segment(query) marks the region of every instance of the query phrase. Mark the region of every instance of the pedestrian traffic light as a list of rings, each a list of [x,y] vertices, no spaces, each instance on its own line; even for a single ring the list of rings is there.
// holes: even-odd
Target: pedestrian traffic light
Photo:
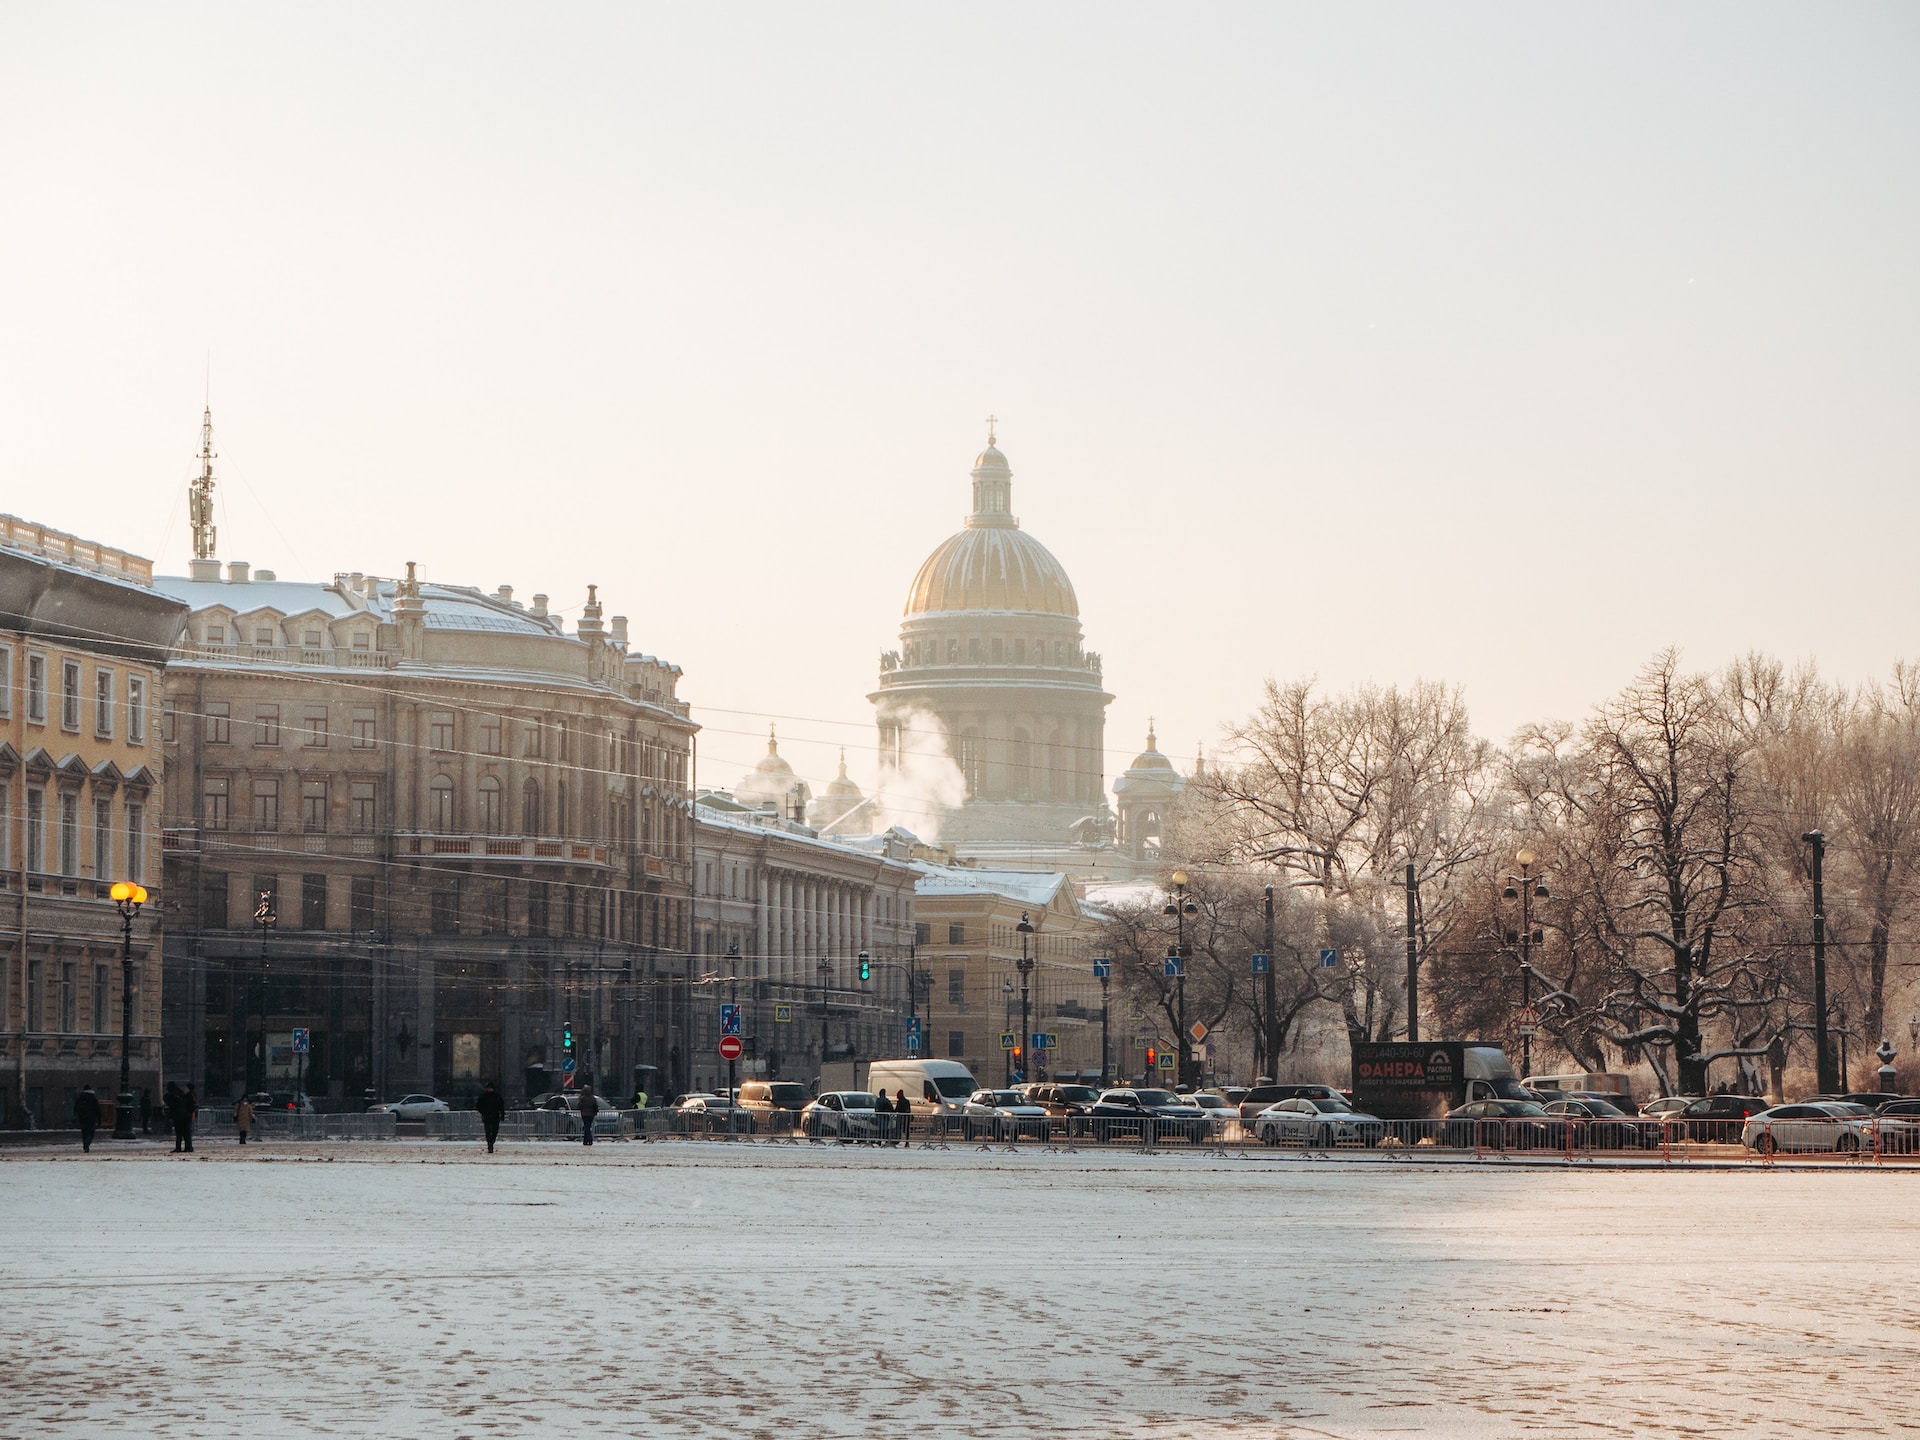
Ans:
[[[572,1051],[574,1044],[573,1033],[570,1022],[566,1022],[563,1027],[563,1050]]]
[[[871,980],[871,956],[865,951],[859,953],[859,980],[864,983]]]

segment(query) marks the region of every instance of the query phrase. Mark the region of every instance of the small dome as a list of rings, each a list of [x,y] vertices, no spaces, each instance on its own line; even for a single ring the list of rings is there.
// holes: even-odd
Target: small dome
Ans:
[[[735,787],[735,796],[750,803],[770,803],[784,810],[789,797],[798,790],[804,803],[808,793],[806,782],[798,777],[789,762],[779,755],[776,736],[770,728],[767,752],[750,772],[744,775]]]
[[[977,456],[973,467],[974,471],[987,470],[1003,471],[1011,474],[1010,465],[1003,453],[990,441],[986,449]]]
[[[1114,780],[1113,788],[1116,795],[1124,795],[1132,791],[1151,791],[1163,789],[1170,793],[1179,793],[1187,783],[1164,754],[1157,749],[1157,737],[1150,723],[1146,749],[1136,757],[1129,768]]]
[[[851,780],[847,773],[844,749],[841,749],[837,776],[824,787],[823,795],[827,797],[857,799],[864,797],[857,783]]]

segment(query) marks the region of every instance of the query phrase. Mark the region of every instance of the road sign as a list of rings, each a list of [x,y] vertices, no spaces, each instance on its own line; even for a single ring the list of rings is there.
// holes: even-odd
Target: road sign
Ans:
[[[906,1023],[905,1039],[907,1052],[911,1055],[919,1053],[922,1045],[922,1021],[917,1017],[909,1017]]]
[[[1167,978],[1178,978],[1183,974],[1183,968],[1181,958],[1175,955],[1167,955],[1163,961],[1163,975]]]
[[[576,1072],[576,1061],[572,1056],[568,1056],[563,1062],[562,1068],[564,1073],[570,1076]]]
[[[1012,1051],[1016,1046],[1016,1035],[1012,1032],[1002,1032],[1000,1036],[1000,1048],[1004,1051]]]
[[[1135,1035],[1133,1038],[1133,1048],[1143,1050],[1149,1048],[1152,1043],[1151,1037],[1146,1035]]]
[[[1540,1013],[1533,1005],[1527,1005],[1516,1013],[1516,1032],[1522,1036],[1531,1036],[1536,1033],[1541,1019]]]
[[[1163,1071],[1172,1071],[1175,1067],[1175,1055],[1170,1051],[1161,1053],[1158,1057],[1158,1068]]]
[[[731,1061],[737,1060],[743,1052],[744,1047],[741,1038],[737,1035],[728,1034],[721,1037],[718,1044],[718,1052],[721,1058]]]
[[[741,1007],[737,1004],[722,1004],[720,1008],[721,1026],[721,1034],[729,1036],[738,1036],[741,1032]]]
[[[1196,1043],[1204,1041],[1209,1031],[1205,1024],[1196,1020],[1189,1028],[1189,1033]]]
[[[1110,978],[1112,961],[1106,957],[1096,957],[1093,961],[1093,971],[1095,979],[1103,979]]]
[[[774,1009],[774,1019],[776,1023],[792,1023],[792,1006],[788,1004],[775,1004]]]
[[[1339,961],[1339,950],[1332,948],[1326,948],[1319,951],[1320,967],[1329,969],[1337,968]]]
[[[1059,1038],[1056,1032],[1048,1032],[1046,1036],[1047,1049],[1055,1049],[1059,1048]]]
[[[1047,1049],[1048,1036],[1041,1032],[1033,1032],[1030,1036],[1030,1047],[1037,1051]]]
[[[304,1055],[310,1053],[311,1031],[306,1028],[296,1028],[291,1031],[293,1053],[297,1055]]]
[[[1256,975],[1264,975],[1270,973],[1271,963],[1270,956],[1266,954],[1254,954],[1251,958],[1251,974]]]

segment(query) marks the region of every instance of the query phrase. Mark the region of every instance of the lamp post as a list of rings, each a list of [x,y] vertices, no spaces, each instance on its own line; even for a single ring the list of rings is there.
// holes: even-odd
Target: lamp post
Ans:
[[[1004,1028],[1008,1031],[1013,1030],[1011,1017],[1013,989],[1011,980],[1003,980],[1002,989],[1005,1013]],[[1003,1048],[1003,1086],[1011,1086],[1013,1048]],[[1019,1039],[1016,1034],[1016,1048]]]
[[[1020,976],[1021,1014],[1021,1029],[1016,1038],[1023,1049],[1022,1081],[1026,1081],[1036,1061],[1031,1053],[1032,1039],[1030,1032],[1030,1001],[1029,980],[1035,964],[1029,953],[1029,938],[1035,931],[1028,912],[1023,911],[1016,930],[1020,934],[1022,953],[1017,967]]]
[[[1837,1093],[1841,1088],[1834,1075],[1828,1013],[1823,869],[1826,838],[1821,830],[1815,829],[1803,834],[1802,840],[1812,847],[1811,870],[1813,910],[1812,922],[1816,1068],[1816,1084],[1819,1094]]]
[[[1177,945],[1168,952],[1175,961],[1178,1060],[1177,1085],[1190,1085],[1190,1056],[1184,995],[1185,970],[1190,948],[1185,940],[1184,925],[1187,916],[1197,914],[1199,907],[1187,896],[1188,872],[1176,869],[1171,878],[1173,894],[1163,909],[1163,914],[1176,918]]]
[[[1520,951],[1519,963],[1523,988],[1523,1011],[1531,1009],[1531,949],[1538,939],[1545,938],[1534,934],[1532,900],[1549,898],[1549,891],[1543,880],[1531,874],[1530,868],[1535,858],[1530,850],[1523,849],[1515,856],[1520,868],[1520,875],[1510,875],[1502,897],[1508,901],[1519,901],[1521,909],[1521,927],[1518,933],[1508,932],[1508,944],[1518,943]],[[1526,1024],[1521,1036],[1523,1051],[1522,1076],[1531,1074],[1531,1024]]]
[[[269,931],[278,924],[273,890],[260,890],[252,919],[260,931],[259,974],[257,980],[260,996],[260,1030],[259,1051],[261,1067],[261,1089],[265,1088],[265,1068],[266,1062],[265,1031],[267,999],[265,987],[269,963],[267,940]],[[248,1061],[248,1087],[252,1089],[252,1055],[250,1050]]]
[[[147,891],[137,883],[119,882],[112,886],[110,894],[121,915],[123,928],[122,967],[122,1047],[119,1083],[115,1104],[114,1139],[134,1140],[133,1113],[135,1103],[130,1076],[133,976],[131,948],[131,932],[134,919],[148,898]]]
[[[1111,959],[1106,957],[1098,957],[1094,963],[1096,977],[1099,981],[1102,993],[1101,1019],[1102,1025],[1102,1043],[1100,1077],[1100,1084],[1103,1089],[1109,1084],[1111,1056],[1109,994],[1111,971]]]
[[[822,1067],[826,1063],[828,1042],[828,985],[832,968],[831,961],[823,955],[817,963],[821,990],[821,1059]]]
[[[737,942],[729,942],[728,952],[730,989],[729,996],[737,1026],[739,1023],[738,990],[738,975],[740,952]],[[729,1127],[732,1128],[734,1111],[737,1105],[736,1061],[728,1058],[728,1101]]]

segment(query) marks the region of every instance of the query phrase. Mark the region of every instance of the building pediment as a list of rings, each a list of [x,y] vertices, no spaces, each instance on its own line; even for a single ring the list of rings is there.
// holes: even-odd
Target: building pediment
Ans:
[[[95,764],[90,773],[91,779],[96,787],[108,789],[114,788],[123,783],[125,776],[113,760],[107,759]]]
[[[79,784],[89,778],[91,772],[85,761],[76,753],[69,753],[58,762],[54,769],[59,780],[63,783]]]
[[[125,773],[122,783],[131,790],[150,790],[159,783],[152,769],[141,763]]]
[[[21,759],[19,754],[10,743],[0,741],[0,775],[10,776],[19,767]]]
[[[29,778],[43,780],[50,777],[54,769],[54,760],[44,748],[34,747],[28,751],[23,760],[23,766]]]

